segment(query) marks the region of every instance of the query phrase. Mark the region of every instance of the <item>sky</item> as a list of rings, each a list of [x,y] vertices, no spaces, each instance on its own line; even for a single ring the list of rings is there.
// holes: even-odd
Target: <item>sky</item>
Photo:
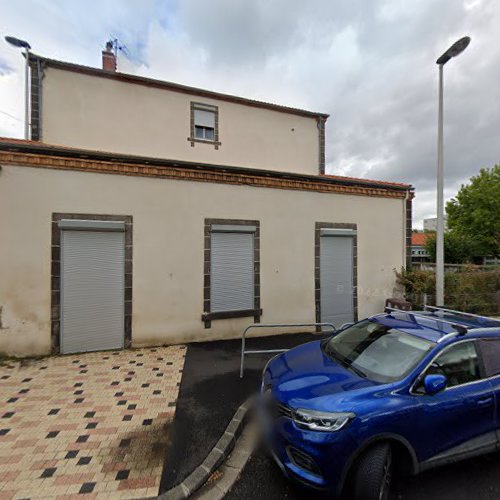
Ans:
[[[95,67],[101,67],[101,51],[107,39],[114,36],[126,47],[119,55],[118,70],[330,114],[326,134],[327,173],[408,183],[415,187],[414,226],[421,229],[423,218],[435,216],[435,179],[436,175],[438,70],[435,61],[455,40],[467,34],[472,40],[466,51],[445,65],[445,199],[453,197],[462,184],[483,167],[491,167],[500,160],[500,2],[496,0],[213,0],[111,0],[105,1],[49,0],[0,1],[0,136],[23,137],[23,59],[18,51],[2,41],[7,34],[28,40],[36,54]]]

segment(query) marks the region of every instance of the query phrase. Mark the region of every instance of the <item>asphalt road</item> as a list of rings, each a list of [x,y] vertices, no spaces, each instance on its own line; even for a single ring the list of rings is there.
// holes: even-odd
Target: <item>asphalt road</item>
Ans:
[[[500,454],[497,453],[437,469],[412,477],[397,481],[394,485],[390,500],[498,500],[500,496]],[[240,500],[244,499],[259,500],[282,500],[325,500],[324,496],[302,488],[293,484],[285,478],[273,460],[261,448],[251,458],[244,469],[240,478],[226,497],[226,500]]]
[[[202,462],[219,439],[238,407],[252,394],[259,390],[262,370],[270,355],[251,355],[246,358],[244,379],[239,379],[239,371],[241,340],[229,340],[189,344],[187,351],[183,374],[176,407],[176,416],[169,429],[171,441],[166,453],[160,488],[160,494],[178,484]],[[323,337],[310,334],[294,334],[247,339],[247,349],[272,349],[289,348]]]

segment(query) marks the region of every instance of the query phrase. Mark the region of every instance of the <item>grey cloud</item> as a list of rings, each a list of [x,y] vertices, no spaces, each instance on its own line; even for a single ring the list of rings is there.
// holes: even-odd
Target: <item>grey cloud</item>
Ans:
[[[472,36],[472,43],[465,53],[445,66],[445,156],[447,196],[453,196],[460,184],[483,167],[500,161],[500,56],[499,47],[500,4],[494,0],[406,0],[335,0],[272,0],[237,1],[233,0],[169,0],[88,2],[38,0],[26,11],[5,5],[2,17],[21,34],[29,32],[41,54],[99,66],[101,44],[113,32],[131,49],[133,63],[122,62],[122,68],[156,77],[329,113],[331,117],[327,126],[327,160],[329,172],[412,183],[416,187],[415,220],[433,214],[436,160],[437,104],[437,57],[456,39],[466,34]]]
[[[329,172],[412,183],[417,188],[416,219],[433,214],[436,163],[437,105],[437,57],[458,37],[469,33],[473,39],[471,46],[459,59],[451,61],[445,68],[445,109],[446,185],[455,189],[481,167],[493,164],[500,157],[497,138],[500,127],[500,92],[497,85],[500,75],[500,56],[494,48],[498,43],[497,27],[500,20],[500,7],[492,0],[483,1],[477,8],[467,10],[465,2],[428,0],[410,2],[332,1],[272,1],[236,2],[228,0],[215,0],[209,4],[195,0],[181,2],[178,21],[193,47],[203,50],[214,82],[230,67],[240,82],[253,81],[256,93],[279,99],[280,93],[276,86],[285,88],[283,95],[296,97],[296,101],[286,103],[331,113],[327,129],[327,160]]]
[[[14,68],[8,63],[7,62],[0,59],[0,76],[8,75],[14,71]]]

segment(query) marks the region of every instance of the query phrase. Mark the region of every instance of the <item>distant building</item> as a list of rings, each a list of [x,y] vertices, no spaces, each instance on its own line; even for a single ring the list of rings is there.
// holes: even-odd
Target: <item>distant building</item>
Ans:
[[[432,217],[434,218],[428,218],[423,220],[423,227],[424,231],[437,231],[437,217]],[[447,218],[445,215],[444,220],[444,225],[445,231],[447,228]]]
[[[430,256],[426,250],[425,246],[428,238],[429,234],[424,232],[412,232],[412,242],[411,251],[412,263],[429,262],[430,260]]]

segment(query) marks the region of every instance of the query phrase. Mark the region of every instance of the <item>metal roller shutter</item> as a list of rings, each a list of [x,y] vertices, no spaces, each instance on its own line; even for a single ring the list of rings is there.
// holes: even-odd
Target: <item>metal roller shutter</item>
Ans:
[[[215,115],[214,111],[209,111],[205,110],[195,109],[194,111],[195,125],[213,128],[215,127]]]
[[[321,322],[333,323],[337,328],[345,323],[354,321],[353,284],[353,238],[348,236],[322,236],[320,240],[320,280]]]
[[[63,230],[61,236],[61,351],[65,353],[90,351],[120,348],[124,347],[124,253],[125,247],[124,232],[81,230]]]
[[[253,233],[233,232],[212,232],[211,237],[211,312],[254,309],[254,237]]]

